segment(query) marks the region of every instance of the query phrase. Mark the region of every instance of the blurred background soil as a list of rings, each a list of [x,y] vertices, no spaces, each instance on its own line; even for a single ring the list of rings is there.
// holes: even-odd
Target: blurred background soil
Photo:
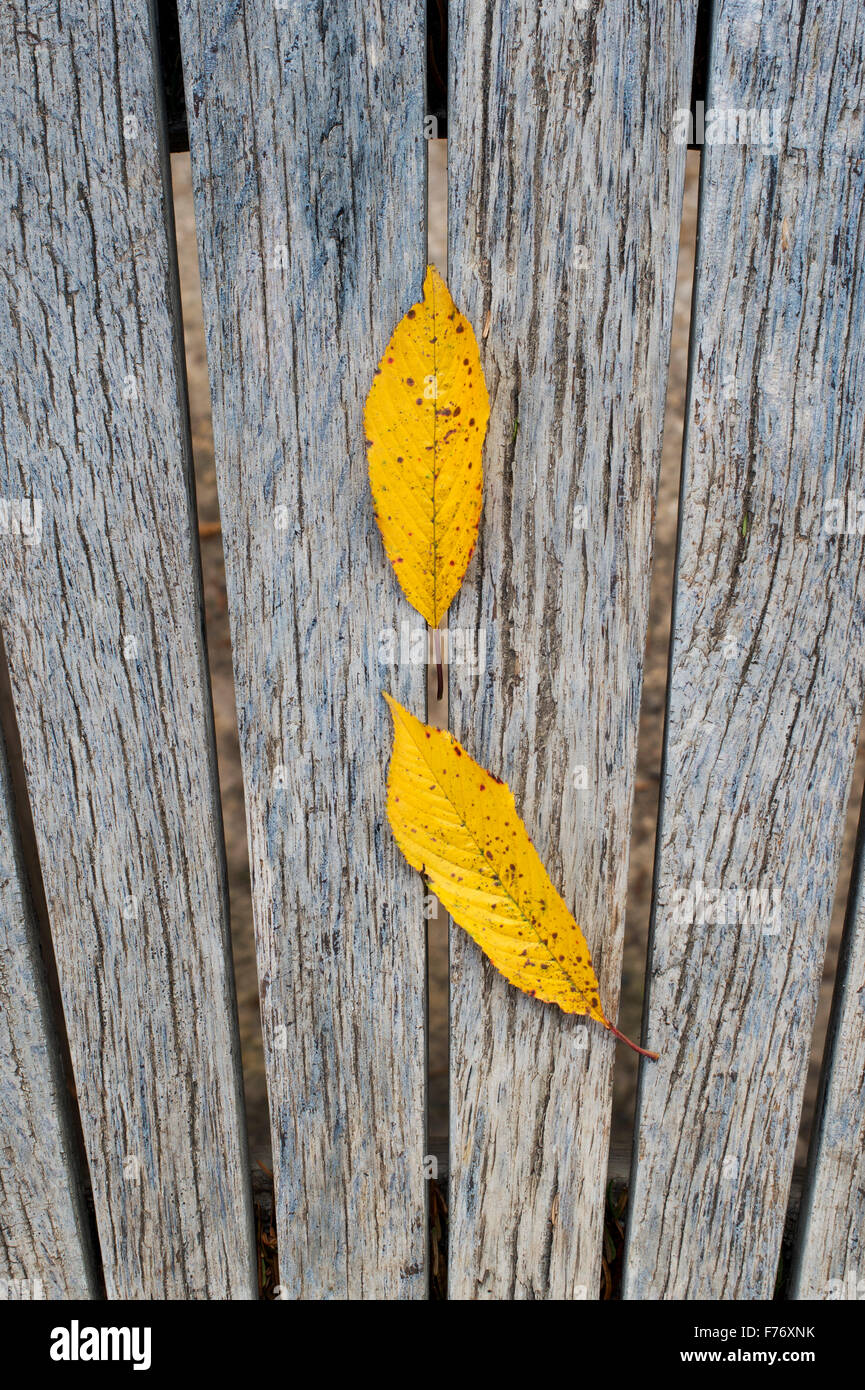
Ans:
[[[269,1127],[260,1030],[242,780],[238,749],[228,619],[210,415],[210,406],[188,154],[174,154],[172,165],[192,432],[195,461],[208,638],[231,901],[232,931],[251,1151],[253,1160],[270,1167]],[[630,1036],[639,1037],[651,893],[663,728],[692,281],[695,249],[700,154],[692,151],[688,157],[662,465],[657,507],[657,529],[636,776],[620,1027]],[[447,948],[444,921],[430,923],[430,1132],[435,1150],[443,1141],[447,1124]],[[804,1158],[804,1137],[810,1125],[847,890],[865,769],[861,739],[859,750],[808,1085],[799,1158]],[[612,1142],[618,1166],[625,1162],[633,1121],[637,1058],[625,1048],[617,1049]],[[446,142],[430,141],[429,259],[446,270]]]

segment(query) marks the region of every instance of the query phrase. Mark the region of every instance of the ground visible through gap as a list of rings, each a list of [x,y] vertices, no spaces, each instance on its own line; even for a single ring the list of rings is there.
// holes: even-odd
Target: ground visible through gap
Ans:
[[[215,472],[211,412],[192,195],[189,154],[173,154],[171,161],[192,437],[195,468],[209,662],[213,698],[220,788],[226,845],[232,940],[247,1116],[249,1149],[254,1173],[271,1167],[271,1147],[260,1020],[243,787],[237,727],[223,553]]]

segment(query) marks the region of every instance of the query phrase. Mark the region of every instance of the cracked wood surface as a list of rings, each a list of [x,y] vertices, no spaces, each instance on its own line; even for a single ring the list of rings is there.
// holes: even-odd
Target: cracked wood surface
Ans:
[[[721,0],[714,12],[707,108],[779,112],[756,143],[711,143],[704,152],[666,740],[648,991],[647,1044],[662,1053],[659,1065],[641,1070],[624,1289],[625,1298],[756,1299],[772,1297],[863,697],[865,594],[862,536],[831,533],[832,500],[864,495],[863,424],[865,419],[863,149],[865,55],[861,8],[834,3],[804,7],[795,0]],[[723,894],[707,904],[696,893]]]
[[[865,851],[865,824],[860,820],[859,838],[824,1059],[824,1069],[815,1119],[789,1292],[794,1299],[862,1299],[865,1279],[865,883],[863,879],[863,855]]]
[[[156,84],[154,16],[145,0],[113,4],[68,0],[61,13],[17,0],[1,14],[4,134],[0,168],[6,203],[0,261],[7,270],[0,299],[1,496],[39,501],[43,531],[33,544],[10,528],[1,533],[0,609],[89,1163],[108,1296],[128,1299],[254,1297],[256,1285],[220,820],[206,666],[167,162]]]
[[[88,1299],[98,1296],[83,1195],[83,1175],[79,1170],[58,1044],[53,1024],[37,928],[34,920],[18,836],[13,793],[2,735],[0,739],[0,1022],[0,1298]]]
[[[657,485],[686,149],[673,141],[672,111],[688,104],[696,6],[692,3],[531,5],[519,0],[488,7],[457,0],[450,14],[449,273],[452,294],[479,334],[492,407],[485,457],[485,502],[478,549],[450,621],[486,633],[486,670],[451,666],[451,728],[476,758],[509,783],[535,844],[587,937],[600,979],[603,1008],[615,1020],[621,967],[631,805]],[[597,1295],[614,1049],[610,1034],[513,991],[457,928],[452,933],[450,1220],[450,1294],[457,1298],[566,1298]]]
[[[282,1286],[290,1298],[423,1298],[426,1292],[425,1087],[425,957],[422,888],[393,842],[384,811],[391,732],[382,686],[417,714],[423,714],[424,668],[380,663],[380,634],[412,619],[380,542],[369,493],[362,409],[375,367],[399,318],[420,296],[424,265],[424,8],[419,3],[271,4],[180,0],[180,19],[246,807],[274,1160]]]

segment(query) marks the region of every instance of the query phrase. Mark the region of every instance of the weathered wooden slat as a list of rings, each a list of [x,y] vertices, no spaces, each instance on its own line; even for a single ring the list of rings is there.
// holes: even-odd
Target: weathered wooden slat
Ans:
[[[856,857],[824,1059],[824,1064],[788,1294],[793,1299],[861,1299],[865,1293],[865,875],[865,820],[861,820]]]
[[[221,839],[207,675],[165,148],[155,93],[153,14],[145,0],[71,0],[58,11],[16,2],[3,8],[0,178],[6,210],[0,234],[0,495],[10,507],[0,538],[0,606],[89,1162],[108,1294],[112,1297],[254,1297],[256,1284]],[[34,499],[39,523],[20,534],[20,498]]]
[[[619,986],[635,749],[648,603],[654,495],[657,483],[686,147],[673,141],[672,110],[688,104],[696,5],[689,3],[509,3],[485,6],[457,0],[450,11],[449,238],[451,290],[484,337],[482,354],[492,401],[480,542],[451,624],[481,635],[486,670],[451,664],[452,729],[478,759],[509,782],[539,851],[586,933],[599,972],[604,1007],[615,1019]],[[469,938],[455,930],[452,941],[450,1292],[456,1298],[596,1297],[598,1284],[614,1044],[609,1034],[518,994],[493,972]]]
[[[92,1298],[98,1293],[83,1201],[82,1182],[71,1136],[70,1116],[38,939],[21,854],[4,743],[0,735],[0,1159],[0,1298]]]
[[[391,735],[382,686],[420,714],[425,682],[421,666],[383,664],[381,635],[412,619],[379,542],[369,498],[362,419],[364,398],[393,325],[420,293],[424,259],[423,5],[416,3],[322,5],[180,1],[180,18],[242,754],[273,1141],[281,1275],[286,1297],[423,1297],[426,1289],[426,1199],[424,1173],[424,928],[420,882],[400,860],[385,819],[385,782]]]
[[[865,678],[863,537],[831,533],[839,502],[865,497],[865,356],[860,328],[865,316],[865,222],[863,218],[865,33],[857,6],[803,6],[790,0],[719,0],[714,11],[707,108],[736,115],[739,139],[723,144],[717,119],[704,158],[666,744],[649,981],[648,1043],[662,1053],[659,1065],[642,1067],[625,1282],[626,1298],[767,1298],[773,1291]]]

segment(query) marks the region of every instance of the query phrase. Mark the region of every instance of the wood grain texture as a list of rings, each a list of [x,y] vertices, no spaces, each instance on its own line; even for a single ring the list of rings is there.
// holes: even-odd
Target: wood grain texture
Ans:
[[[659,1065],[642,1068],[624,1291],[628,1298],[763,1298],[772,1297],[863,695],[865,596],[862,535],[832,533],[833,499],[864,498],[865,356],[861,328],[865,311],[865,220],[863,216],[863,28],[860,8],[833,3],[806,7],[793,0],[723,0],[715,7],[707,107],[727,111],[779,111],[776,141],[706,144],[703,173],[666,740],[649,980],[648,1044],[662,1053]],[[699,889],[722,898],[687,901]]]
[[[628,864],[628,840],[657,483],[686,149],[673,143],[672,110],[689,102],[695,4],[532,4],[517,0],[490,7],[457,0],[450,12],[449,269],[452,294],[479,332],[492,409],[485,459],[485,503],[477,554],[451,617],[452,626],[485,633],[486,670],[451,665],[452,729],[478,760],[508,781],[542,859],[589,940],[608,1017],[616,1018]],[[593,1298],[597,1296],[614,1044],[611,1035],[509,989],[461,932],[452,933],[450,1292],[453,1298]]]
[[[0,1298],[88,1299],[98,1295],[79,1170],[71,1135],[69,1107],[52,1019],[36,923],[32,911],[15,818],[13,794],[3,741],[0,735],[0,1158]]]
[[[127,1298],[254,1297],[256,1285],[221,837],[207,675],[165,148],[155,85],[153,16],[145,0],[68,1],[61,13],[16,0],[2,12],[2,111],[5,131],[0,172],[8,214],[2,221],[0,316],[0,497],[37,499],[42,509],[42,532],[34,545],[8,527],[0,536],[0,606],[93,1187],[108,1296]]]
[[[792,1299],[862,1299],[865,1294],[865,877],[865,822],[861,819],[848,910],[838,967],[816,1114],[788,1294]]]
[[[420,295],[424,263],[423,6],[388,0],[379,5],[182,1],[180,12],[217,464],[235,668],[273,1143],[282,1289],[289,1298],[415,1298],[426,1293],[424,930],[421,886],[394,846],[385,817],[385,782],[392,735],[381,687],[419,714],[423,712],[423,668],[381,664],[380,633],[416,619],[402,597],[376,530],[367,478],[362,407],[378,360],[398,319]]]

